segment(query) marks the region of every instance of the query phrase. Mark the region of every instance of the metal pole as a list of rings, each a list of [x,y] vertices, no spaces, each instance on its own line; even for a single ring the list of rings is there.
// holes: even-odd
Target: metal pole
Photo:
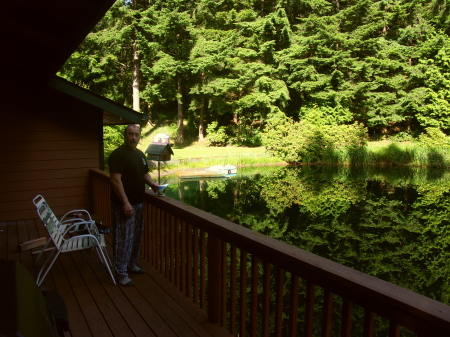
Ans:
[[[162,158],[158,158],[158,185],[160,185],[160,159]]]

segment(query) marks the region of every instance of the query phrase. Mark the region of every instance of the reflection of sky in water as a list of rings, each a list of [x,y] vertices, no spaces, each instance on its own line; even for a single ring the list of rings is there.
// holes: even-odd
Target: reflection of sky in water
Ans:
[[[170,183],[165,192],[168,196],[264,234],[414,291],[450,305],[450,249],[448,243],[450,239],[450,200],[450,173],[442,171],[389,168],[383,169],[352,169],[321,167],[260,167],[238,169],[237,176],[226,179],[191,180],[181,181],[175,176],[161,177],[161,183]]]

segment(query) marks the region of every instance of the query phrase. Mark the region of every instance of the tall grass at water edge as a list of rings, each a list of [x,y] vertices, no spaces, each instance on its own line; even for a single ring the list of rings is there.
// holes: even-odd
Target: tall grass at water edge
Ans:
[[[320,162],[326,164],[360,165],[363,166],[372,165],[376,166],[405,165],[419,167],[450,167],[450,149],[446,148],[424,146],[422,145],[390,143],[392,144],[382,146],[369,144],[368,146],[354,149],[340,149],[324,153]]]
[[[342,148],[322,153],[320,160],[304,157],[302,163],[307,164],[321,163],[320,164],[375,166],[404,165],[419,167],[450,167],[450,147],[444,146],[431,146],[416,142],[403,142],[379,141],[377,142],[369,142],[366,146],[358,148]],[[194,168],[203,168],[215,165],[233,165],[237,166],[270,165],[284,163],[282,159],[269,155],[263,147],[252,148],[236,147],[207,147],[200,143],[185,147],[172,147],[174,154],[171,161],[163,162],[162,168],[170,170],[176,170]],[[154,132],[149,132],[140,145],[140,149],[144,151],[153,140]],[[157,132],[169,132],[169,130],[158,129]]]
[[[391,143],[382,147],[377,144],[369,144],[368,146],[354,149],[342,149],[324,153],[320,161],[308,161],[308,158],[304,158],[304,164],[321,164],[344,165],[367,166],[382,166],[403,165],[417,167],[434,167],[441,168],[450,167],[450,149],[422,146],[411,144]],[[188,149],[174,149],[174,154],[171,161],[163,162],[161,168],[168,170],[175,170],[199,168],[203,168],[215,165],[226,165],[245,166],[262,165],[285,164],[280,158],[274,157],[266,153],[260,148],[248,149],[244,152],[240,152],[243,148],[228,148],[222,152],[225,148],[192,148]]]
[[[303,156],[302,161],[306,164],[323,164],[344,165],[367,166],[382,166],[403,165],[417,167],[435,167],[439,168],[450,167],[450,147],[444,146],[433,146],[420,143],[406,142],[396,142],[385,141],[381,142],[370,142],[365,147],[351,148],[325,149],[317,160],[317,155],[313,158],[309,158],[307,154]]]
[[[431,146],[412,142],[398,143],[394,142],[381,144],[375,142],[369,144],[367,147],[367,158],[363,160],[368,164],[375,165],[405,165],[421,167],[450,167],[450,148],[445,146]]]
[[[233,154],[233,150],[230,150],[231,154],[225,155],[207,156],[175,159],[164,163],[163,168],[170,170],[190,169],[197,168],[203,168],[216,165],[227,165],[242,166],[265,165],[281,164],[283,161],[266,153],[258,154],[247,153],[245,154]]]

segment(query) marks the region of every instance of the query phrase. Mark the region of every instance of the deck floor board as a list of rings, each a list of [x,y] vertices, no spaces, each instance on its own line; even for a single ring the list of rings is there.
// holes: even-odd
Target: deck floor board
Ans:
[[[57,290],[64,300],[68,310],[70,332],[65,336],[80,337],[134,336],[175,337],[200,337],[231,336],[226,330],[213,323],[208,322],[206,313],[191,302],[172,284],[165,279],[148,263],[142,260],[138,264],[148,272],[141,275],[129,275],[136,283],[135,287],[123,287],[114,285],[107,272],[93,250],[89,250],[83,256],[82,252],[61,253],[40,288],[42,290]],[[47,237],[45,229],[38,219],[0,223],[0,259],[17,260],[36,278],[38,268],[43,264],[44,257],[35,264],[38,255],[34,252],[40,248],[18,252],[18,244],[42,237]],[[111,235],[107,235],[108,250],[112,259]],[[45,253],[46,258],[50,255],[50,251]]]

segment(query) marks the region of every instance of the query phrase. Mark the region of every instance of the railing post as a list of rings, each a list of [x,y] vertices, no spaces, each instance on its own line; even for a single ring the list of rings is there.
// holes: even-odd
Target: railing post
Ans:
[[[207,255],[208,263],[208,305],[207,303],[209,320],[214,323],[221,324],[222,296],[221,292],[222,290],[222,278],[221,274],[222,270],[222,240],[210,233],[208,235],[208,257]]]
[[[450,329],[450,307],[394,285],[386,286],[385,282],[301,250],[260,235],[232,223],[168,198],[160,198],[147,193],[147,236],[143,250],[155,269],[163,274],[170,270],[170,277],[173,281],[173,267],[184,266],[175,272],[176,285],[189,295],[192,286],[193,301],[209,314],[209,320],[225,327],[231,326],[230,330],[234,333],[239,330],[239,336],[256,335],[258,319],[263,316],[265,327],[272,314],[267,312],[268,304],[272,299],[273,291],[270,286],[269,264],[277,270],[275,297],[274,335],[278,336],[288,330],[288,336],[297,336],[299,318],[305,321],[304,333],[308,336],[313,336],[315,284],[325,290],[325,300],[322,306],[323,336],[329,335],[331,323],[333,297],[342,299],[341,337],[350,337],[354,318],[358,315],[352,315],[353,304],[365,309],[363,336],[374,336],[377,332],[374,318],[383,317],[390,320],[389,337],[399,337],[401,326],[415,333],[420,337],[431,336],[448,337]],[[110,216],[109,207],[109,176],[98,170],[91,170],[95,212],[104,214],[105,219]],[[307,282],[307,293],[305,309],[298,309],[300,277]],[[259,274],[259,259],[265,261],[263,278],[263,297],[261,302],[258,291],[261,285],[261,278]],[[183,230],[174,242],[173,225],[182,224],[189,229],[187,233]],[[284,272],[291,274],[290,297],[284,283]],[[289,303],[282,311],[284,297]],[[251,275],[248,279],[248,265],[251,265]],[[230,263],[228,263],[228,247],[230,247]],[[287,321],[288,325],[284,330],[281,325]],[[387,308],[381,314],[379,308]],[[240,251],[240,262],[236,259]],[[189,268],[193,268],[191,278]],[[231,277],[229,287],[227,277]],[[247,262],[251,255],[251,263]],[[151,243],[151,248],[145,246]]]

